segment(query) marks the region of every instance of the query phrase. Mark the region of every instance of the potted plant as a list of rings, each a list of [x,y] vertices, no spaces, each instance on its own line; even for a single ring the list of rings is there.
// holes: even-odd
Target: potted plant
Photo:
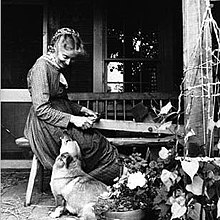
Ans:
[[[154,205],[153,201],[157,194],[157,189],[161,183],[159,180],[162,167],[154,161],[149,163],[144,159],[142,158],[140,153],[134,153],[126,158],[126,156],[122,157],[124,165],[124,170],[123,174],[120,179],[117,179],[115,184],[110,188],[110,192],[107,198],[100,197],[97,203],[94,208],[98,219],[124,219],[128,220],[130,219],[134,220],[145,219],[146,215],[153,214],[151,211]]]

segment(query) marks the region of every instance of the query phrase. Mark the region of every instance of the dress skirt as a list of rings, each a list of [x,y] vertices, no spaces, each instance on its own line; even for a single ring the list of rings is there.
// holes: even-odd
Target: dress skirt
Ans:
[[[119,156],[117,149],[97,130],[92,128],[85,130],[77,127],[70,123],[67,128],[58,127],[39,119],[36,115],[32,106],[29,113],[24,131],[24,135],[29,141],[33,152],[44,167],[51,170],[56,158],[59,154],[59,150],[61,146],[61,138],[63,134],[63,130],[66,129],[72,138],[72,139],[76,140],[79,145],[81,151],[82,157],[83,170],[95,178],[107,184],[112,184],[113,179],[119,176],[121,171],[122,164],[120,163]],[[69,100],[60,98],[58,99],[51,100],[52,107],[58,110],[68,113],[73,114],[75,105]]]

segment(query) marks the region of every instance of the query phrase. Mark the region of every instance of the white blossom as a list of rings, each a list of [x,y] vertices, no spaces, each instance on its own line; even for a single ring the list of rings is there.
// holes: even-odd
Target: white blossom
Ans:
[[[128,181],[127,185],[131,190],[134,189],[139,186],[142,187],[146,184],[146,182],[145,175],[140,172],[136,172],[136,173],[129,174],[128,179]]]
[[[162,147],[161,146],[161,150],[159,152],[159,157],[162,159],[167,159],[169,155],[169,150],[166,149],[168,148]]]

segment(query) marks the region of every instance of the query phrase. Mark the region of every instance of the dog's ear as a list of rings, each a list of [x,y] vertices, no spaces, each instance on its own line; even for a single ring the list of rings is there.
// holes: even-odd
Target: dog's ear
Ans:
[[[65,164],[67,169],[68,169],[70,164],[73,160],[73,158],[69,153],[66,158],[66,164]]]

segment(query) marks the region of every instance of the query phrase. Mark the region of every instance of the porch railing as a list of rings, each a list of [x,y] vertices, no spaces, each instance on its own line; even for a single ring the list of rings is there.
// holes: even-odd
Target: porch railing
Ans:
[[[122,120],[133,120],[133,115],[132,117],[131,109],[137,104],[141,102],[147,107],[153,107],[157,109],[161,109],[161,107],[166,105],[170,100],[175,109],[178,105],[178,95],[171,93],[70,93],[68,95],[71,100],[77,103],[93,110],[99,113],[103,114],[105,119]]]

